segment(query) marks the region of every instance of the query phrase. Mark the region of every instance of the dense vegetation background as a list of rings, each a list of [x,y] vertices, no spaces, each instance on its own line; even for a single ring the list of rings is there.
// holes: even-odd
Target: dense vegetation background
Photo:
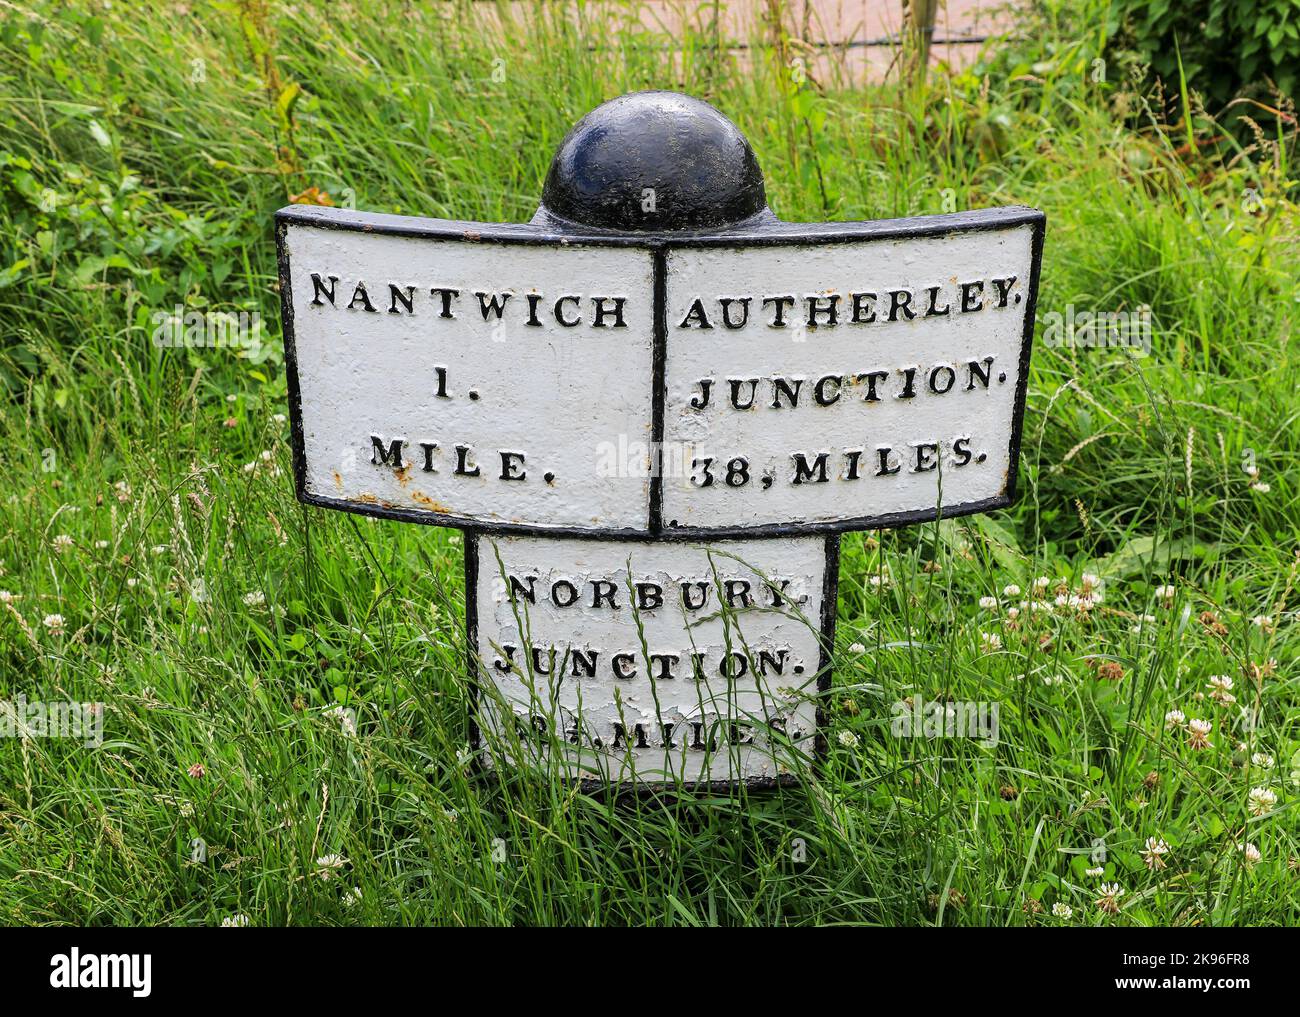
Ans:
[[[645,923],[1244,924],[1300,921],[1300,677],[1296,665],[1300,513],[1295,112],[1286,96],[1256,89],[1250,125],[1224,129],[1189,81],[1116,56],[1108,4],[1036,4],[971,68],[853,86],[837,56],[813,53],[776,2],[751,50],[718,49],[707,8],[674,35],[644,27],[632,4],[323,3],[242,3],[2,3],[0,16],[0,699],[103,701],[106,744],[92,751],[65,739],[0,740],[0,920],[13,923]],[[1017,508],[987,517],[845,538],[829,762],[819,778],[776,794],[611,803],[526,772],[495,786],[468,774],[460,535],[303,509],[291,495],[271,213],[290,200],[465,219],[523,221],[532,214],[551,152],[572,122],[606,98],[640,87],[675,87],[716,103],[752,140],[783,219],[867,219],[1018,203],[1044,208],[1049,222]],[[892,705],[906,698],[999,703],[999,742],[892,737]],[[1062,343],[1052,321],[1150,308],[1149,350]],[[159,314],[246,316],[252,347],[159,348]]]

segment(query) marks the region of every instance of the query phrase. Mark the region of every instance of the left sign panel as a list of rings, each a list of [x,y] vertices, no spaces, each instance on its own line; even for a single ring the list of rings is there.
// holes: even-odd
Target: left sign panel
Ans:
[[[496,527],[523,532],[647,533],[654,352],[653,255],[642,248],[567,242],[527,227],[504,227],[331,210],[290,208],[277,215],[281,282],[299,497],[310,503],[433,524]]]

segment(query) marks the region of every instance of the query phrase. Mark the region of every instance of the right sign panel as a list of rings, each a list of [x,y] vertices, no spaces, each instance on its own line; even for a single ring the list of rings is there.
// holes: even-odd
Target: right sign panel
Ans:
[[[984,510],[1008,503],[1013,496],[1043,218],[1030,210],[1005,210],[1013,214],[930,235],[788,237],[760,246],[672,247],[666,252],[665,391],[663,428],[662,515],[664,530],[700,534],[875,527],[924,520]]]

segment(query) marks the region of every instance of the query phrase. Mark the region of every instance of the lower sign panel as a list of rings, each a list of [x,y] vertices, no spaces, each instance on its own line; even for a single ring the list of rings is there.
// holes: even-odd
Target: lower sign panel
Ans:
[[[706,545],[471,535],[466,544],[467,620],[477,695],[475,736],[486,765],[540,765],[585,784],[704,786],[744,782],[761,788],[790,778],[822,750],[820,694],[829,688],[829,656],[835,617],[838,537],[809,537],[720,542]]]

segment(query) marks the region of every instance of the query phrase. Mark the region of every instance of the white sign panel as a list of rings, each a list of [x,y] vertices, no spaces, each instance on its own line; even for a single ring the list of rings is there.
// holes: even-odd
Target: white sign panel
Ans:
[[[948,514],[990,508],[1006,500],[1017,451],[1027,357],[1027,314],[1035,263],[1033,225],[1024,223],[1010,227],[930,236],[734,248],[673,248],[667,254],[668,332],[664,448],[675,452],[674,469],[664,471],[662,514],[665,526],[700,532],[886,525],[932,517],[940,504]]]
[[[1032,209],[1014,208],[874,223],[786,224],[772,221],[711,235],[553,233],[540,226],[497,226],[321,209],[280,211],[281,285],[299,497],[310,503],[417,521],[509,532],[600,537],[724,538],[893,526],[1001,507],[1014,496],[1044,217]]]
[[[527,527],[646,531],[649,511],[649,473],[603,486],[593,483],[593,466],[601,437],[621,435],[648,448],[652,415],[653,299],[652,256],[643,249],[511,242],[518,228],[496,227],[505,240],[491,240],[464,230],[442,235],[409,235],[354,228],[357,223],[410,219],[312,211],[300,220],[282,217],[282,283],[291,371],[296,380],[295,427],[300,429],[299,495],[307,502],[450,525],[478,522]]]
[[[696,784],[742,780],[758,785],[774,783],[814,755],[819,737],[817,692],[829,684],[827,650],[834,633],[837,537],[806,537],[712,543],[708,548],[680,542],[621,542],[506,536],[476,536],[467,541],[468,619],[478,687],[478,715],[484,747],[519,763],[518,754],[560,765],[567,777],[598,782]],[[563,746],[565,759],[554,759],[553,747]]]

